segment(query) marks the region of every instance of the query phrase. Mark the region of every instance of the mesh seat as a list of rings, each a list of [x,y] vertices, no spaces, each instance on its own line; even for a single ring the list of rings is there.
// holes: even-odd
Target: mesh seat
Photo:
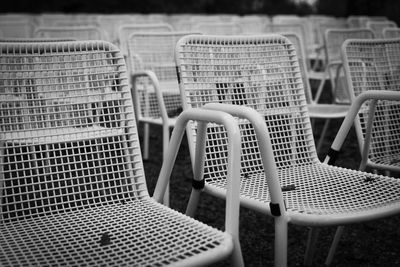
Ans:
[[[240,175],[241,205],[262,212],[274,218],[275,228],[275,266],[285,266],[287,262],[287,228],[289,223],[311,227],[355,223],[385,217],[400,212],[400,181],[396,179],[338,167],[322,163],[317,158],[301,73],[295,47],[288,39],[280,35],[266,35],[262,36],[187,36],[178,41],[176,56],[182,97],[184,101],[184,110],[201,107],[215,111],[222,110],[237,117],[242,137],[241,147],[242,151],[241,161],[234,164],[241,166]],[[226,155],[225,131],[223,127],[216,126],[208,131],[208,138],[204,169],[205,192],[220,197],[225,197],[225,184],[228,177],[225,169]],[[188,139],[192,156],[194,152],[193,144],[198,142],[196,134],[196,125],[194,122],[188,130]],[[193,188],[191,205],[188,210],[189,214],[194,213],[201,190]],[[307,264],[313,251],[309,250],[306,259]]]
[[[37,266],[153,266],[176,265],[187,266],[206,264],[225,258],[240,248],[234,245],[236,219],[239,208],[238,203],[226,208],[232,221],[226,224],[226,231],[215,229],[164,206],[148,195],[141,156],[130,91],[128,85],[124,60],[118,49],[110,43],[98,41],[75,42],[16,43],[0,43],[0,106],[0,198],[0,266],[32,265]],[[174,156],[162,166],[163,175],[159,180],[160,185],[166,184],[171,172],[164,168],[172,168]],[[178,146],[170,150],[176,157]],[[157,187],[157,191],[162,195],[163,190]]]

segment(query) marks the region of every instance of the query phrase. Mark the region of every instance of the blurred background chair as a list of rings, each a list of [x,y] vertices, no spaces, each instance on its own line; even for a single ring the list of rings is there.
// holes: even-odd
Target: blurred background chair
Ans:
[[[288,223],[313,227],[354,223],[381,218],[400,212],[400,180],[337,167],[322,163],[317,158],[300,69],[294,46],[288,39],[280,35],[246,36],[184,36],[177,44],[176,59],[184,110],[201,107],[217,111],[225,111],[237,117],[242,137],[242,151],[241,162],[234,163],[241,166],[240,175],[240,199],[243,206],[263,213],[274,218],[275,230],[275,266],[283,266],[287,265]],[[221,198],[225,197],[227,173],[225,168],[226,156],[225,129],[219,126],[209,129],[205,160],[203,181],[195,181],[188,207],[187,214],[194,214],[201,191]],[[198,142],[196,135],[196,123],[186,129],[192,158],[196,150],[192,145]],[[315,247],[316,231],[310,231],[309,249]],[[310,264],[313,249],[306,250],[305,264]],[[366,177],[374,180],[373,184],[366,181]]]
[[[225,22],[221,21],[223,22],[201,22],[197,23],[192,26],[192,31],[197,32],[204,34],[223,35],[235,35],[242,34],[243,32],[242,28],[239,23],[233,22]]]
[[[206,265],[227,257],[235,251],[234,257],[240,265],[241,255],[237,240],[238,199],[233,190],[231,202],[227,207],[227,216],[231,221],[227,222],[225,231],[217,230],[162,205],[148,195],[130,92],[128,85],[124,60],[118,49],[109,42],[0,43],[0,128],[0,210],[1,214],[0,233],[0,266],[29,265],[89,265],[93,266],[106,265],[181,265],[185,266]],[[162,168],[161,184],[167,184],[175,157],[171,157]],[[207,117],[218,122],[218,114],[213,112]],[[171,150],[170,155],[177,155],[178,146]],[[234,129],[235,123],[230,123],[228,128]],[[164,194],[158,187],[159,196]],[[224,114],[225,122],[230,122]],[[202,119],[197,113],[195,118]]]
[[[397,28],[393,27],[388,27],[383,29],[383,38],[396,38],[400,37],[400,28],[396,27]]]
[[[392,21],[387,20],[385,21],[369,21],[366,23],[366,27],[372,30],[374,33],[375,38],[383,38],[383,30],[386,28],[391,28],[389,27],[396,28],[397,28],[397,24],[396,23]]]
[[[362,94],[373,90],[378,92],[378,95],[383,95],[388,91],[400,92],[400,38],[388,40],[349,40],[345,41],[342,48],[343,62],[351,100],[353,102]],[[400,102],[386,99],[380,101],[376,100],[366,101],[359,109],[356,119],[354,123],[361,155],[361,160],[359,169],[363,171],[370,167],[370,170],[384,170],[387,176],[393,172],[398,175],[400,171]],[[331,263],[339,241],[345,228],[342,226],[338,228],[327,259],[325,264],[329,266]],[[338,151],[334,148],[331,153],[333,158]]]
[[[46,27],[37,27],[34,32],[34,38],[72,38],[78,40],[107,40],[104,30],[103,32],[99,27],[93,26],[50,26]]]

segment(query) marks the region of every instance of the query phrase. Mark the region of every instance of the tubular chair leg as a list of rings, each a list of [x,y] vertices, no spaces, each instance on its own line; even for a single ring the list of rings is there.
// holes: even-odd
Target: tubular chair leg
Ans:
[[[275,217],[275,235],[274,266],[277,267],[283,267],[287,266],[287,262],[288,240],[288,227],[286,219],[281,216],[279,217]]]
[[[329,127],[330,119],[326,119],[320,136],[317,144],[317,153],[320,153],[321,148],[323,144],[324,139],[328,128]]]
[[[245,266],[244,263],[241,248],[239,238],[240,237],[236,236],[234,238],[234,247],[232,255],[230,260],[231,266],[236,267],[243,267]]]
[[[144,123],[144,139],[143,137],[144,142],[143,155],[143,159],[146,160],[149,158],[149,143],[150,127],[148,123]]]
[[[304,261],[304,265],[307,266],[311,266],[313,259],[313,258],[315,251],[316,243],[318,238],[319,230],[318,228],[312,227],[309,231],[307,244]]]
[[[163,125],[163,160],[165,159],[167,155],[166,156],[167,152],[169,143],[170,136],[169,138],[169,126],[167,126]],[[169,207],[170,203],[170,187],[168,183],[164,196],[163,200],[163,204]]]
[[[344,230],[344,226],[339,226],[336,231],[333,242],[332,243],[327,257],[325,261],[325,265],[328,266],[332,265],[331,264],[339,242]]]
[[[191,216],[189,217],[194,217],[195,214],[197,209],[200,197],[201,191],[202,190],[199,190],[192,188],[191,194],[190,196],[186,210],[186,215]]]

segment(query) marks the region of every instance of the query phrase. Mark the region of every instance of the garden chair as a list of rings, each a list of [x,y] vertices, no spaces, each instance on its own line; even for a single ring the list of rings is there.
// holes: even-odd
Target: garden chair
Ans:
[[[176,118],[182,110],[174,58],[175,47],[178,40],[190,32],[155,32],[153,33],[134,33],[129,36],[128,41],[128,59],[130,68],[131,83],[133,98],[135,102],[135,109],[137,121],[144,124],[143,145],[143,158],[147,160],[149,157],[150,124],[155,125],[162,126],[163,146],[163,153],[164,157],[168,146],[170,133],[170,129],[175,125]]]
[[[162,166],[154,199],[148,195],[131,97],[124,60],[116,46],[104,41],[78,41],[72,42],[24,43],[0,43],[0,128],[0,266],[21,266],[25,265],[44,266],[182,266],[206,265],[232,255],[232,264],[241,264],[240,246],[237,240],[237,221],[239,209],[238,190],[230,184],[228,190],[231,194],[227,206],[225,230],[221,231],[206,225],[159,203],[168,181],[179,146],[171,147],[168,158]],[[206,130],[207,121],[225,124],[230,134],[228,168],[234,181],[238,168],[232,164],[236,156],[239,160],[240,152],[234,144],[240,142],[239,130],[235,120],[227,114],[208,111],[195,110],[183,113],[178,122],[180,131],[173,136],[182,137],[188,119],[199,120]],[[199,142],[198,152],[204,150]]]
[[[396,38],[400,37],[400,28],[396,27],[388,27],[383,29],[383,38]]]
[[[400,38],[387,40],[349,40],[344,43],[342,49],[344,65],[351,100],[355,101],[360,94],[373,90],[377,91],[381,94],[387,91],[400,91]],[[369,168],[376,170],[385,170],[387,175],[391,172],[400,173],[400,103],[397,101],[371,101],[365,102],[361,107],[354,123],[361,155],[361,160],[359,169],[363,171]],[[325,265],[330,265],[337,246],[343,231],[345,227],[338,227]]]
[[[34,38],[71,38],[82,41],[87,40],[106,40],[105,32],[98,27],[94,26],[42,26],[36,28],[34,32]]]
[[[287,32],[288,33],[280,33],[289,39],[295,47],[299,62],[299,66],[301,71],[306,99],[308,108],[309,115],[311,119],[324,119],[325,121],[324,125],[320,134],[316,147],[319,154],[321,154],[321,151],[325,137],[326,133],[328,132],[330,120],[344,118],[348,111],[349,107],[348,105],[344,105],[332,103],[317,103],[313,98],[311,86],[310,84],[309,73],[307,69],[305,54],[303,43],[300,36],[295,33],[291,33]],[[315,120],[312,120],[313,125]],[[314,124],[313,129],[315,129]]]
[[[238,35],[244,33],[240,24],[236,22],[227,22],[221,21],[219,22],[205,22],[197,23],[192,26],[192,31],[197,32],[204,34],[223,35]]]
[[[383,30],[386,28],[397,28],[397,24],[393,21],[385,20],[387,21],[369,21],[366,23],[366,27],[372,30],[374,33],[375,38],[383,38]]]
[[[234,164],[240,165],[240,182],[236,182],[240,190],[240,199],[243,206],[263,213],[274,218],[275,230],[275,266],[283,266],[287,265],[288,223],[312,227],[328,226],[355,223],[376,219],[400,212],[400,181],[392,178],[329,165],[321,162],[317,157],[300,69],[295,47],[286,37],[278,35],[242,36],[199,36],[184,36],[176,45],[176,61],[184,110],[201,107],[215,111],[223,110],[237,117],[242,136],[241,148],[242,152],[241,161]],[[208,136],[203,179],[195,182],[186,214],[194,214],[201,191],[225,198],[227,175],[224,165],[226,158],[225,131],[223,127],[218,126],[208,130]],[[198,141],[196,137],[196,124],[192,123],[186,130],[192,157],[195,150],[192,145]],[[315,231],[311,231],[309,245],[315,242]],[[312,249],[306,252],[306,264],[310,261]]]

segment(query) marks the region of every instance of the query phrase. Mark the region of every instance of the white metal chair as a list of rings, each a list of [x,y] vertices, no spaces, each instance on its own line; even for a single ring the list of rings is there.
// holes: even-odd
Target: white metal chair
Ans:
[[[397,24],[393,21],[386,20],[388,21],[369,21],[366,23],[366,27],[372,30],[374,33],[375,38],[383,38],[383,29],[391,27],[393,28],[397,28]]]
[[[3,34],[2,36],[8,38],[31,38],[34,30],[35,25],[34,24],[32,19],[28,17],[21,17],[17,19],[8,19],[0,20],[0,29]]]
[[[110,43],[100,41],[72,42],[25,43],[0,43],[0,193],[0,266],[34,265],[39,266],[161,266],[169,265],[184,266],[206,265],[232,255],[233,263],[241,263],[240,247],[237,240],[238,215],[239,209],[238,190],[229,182],[230,201],[227,205],[227,219],[224,231],[213,228],[158,203],[164,193],[179,146],[171,147],[170,156],[163,164],[154,198],[148,196],[130,90],[128,84],[124,60],[118,49]],[[201,110],[193,110],[182,115],[178,121],[180,131],[176,131],[175,145],[182,137],[188,119],[199,120],[206,130],[207,121],[226,125],[230,134],[228,168],[234,181],[238,170],[232,163],[234,158],[239,159],[240,153],[234,144],[240,142],[239,130],[235,120],[225,114]],[[204,150],[199,143],[199,152]]]
[[[283,266],[287,265],[288,223],[314,227],[355,223],[385,217],[400,212],[400,181],[391,178],[333,166],[320,162],[317,158],[300,69],[295,48],[288,39],[280,35],[262,35],[258,36],[185,36],[178,42],[176,56],[182,98],[185,110],[201,107],[216,111],[222,110],[238,117],[238,121],[242,136],[241,147],[242,151],[241,162],[234,163],[241,166],[240,175],[240,199],[243,206],[262,212],[274,218],[275,228],[275,266]],[[225,134],[223,127],[215,127],[209,131],[205,161],[204,180],[195,182],[187,212],[193,215],[201,190],[224,199],[225,196],[227,174],[224,167],[226,146],[224,142]],[[187,134],[192,156],[195,150],[192,146],[196,140],[196,126],[193,122],[187,130]],[[310,255],[311,249],[305,254]],[[311,231],[311,237],[316,237]],[[311,238],[309,244],[315,240]]]
[[[99,27],[93,26],[42,26],[36,28],[34,32],[34,38],[72,38],[78,40],[106,40],[105,33]]]
[[[165,156],[169,142],[170,130],[175,124],[176,118],[182,110],[174,58],[175,47],[178,40],[189,32],[155,32],[153,33],[135,33],[130,35],[128,39],[128,59],[130,68],[131,82],[133,98],[135,102],[137,121],[144,124],[143,149],[143,158],[148,159],[150,128],[150,124],[162,126],[163,144],[163,155]]]
[[[192,31],[197,32],[199,32],[203,34],[224,35],[238,35],[243,33],[243,30],[240,24],[236,22],[227,22],[221,21],[219,22],[203,22],[197,23],[192,26]]]
[[[319,137],[317,144],[317,151],[320,155],[322,145],[329,128],[329,124],[331,119],[337,119],[344,118],[348,111],[349,107],[348,105],[344,105],[332,103],[317,103],[313,98],[310,82],[309,75],[306,64],[307,59],[306,58],[303,43],[300,36],[295,33],[286,33],[280,33],[289,39],[295,47],[298,58],[304,86],[305,93],[308,109],[309,115],[311,119],[324,119],[325,121],[324,125]]]
[[[383,29],[383,38],[396,38],[400,37],[400,28],[396,27],[387,27]]]

